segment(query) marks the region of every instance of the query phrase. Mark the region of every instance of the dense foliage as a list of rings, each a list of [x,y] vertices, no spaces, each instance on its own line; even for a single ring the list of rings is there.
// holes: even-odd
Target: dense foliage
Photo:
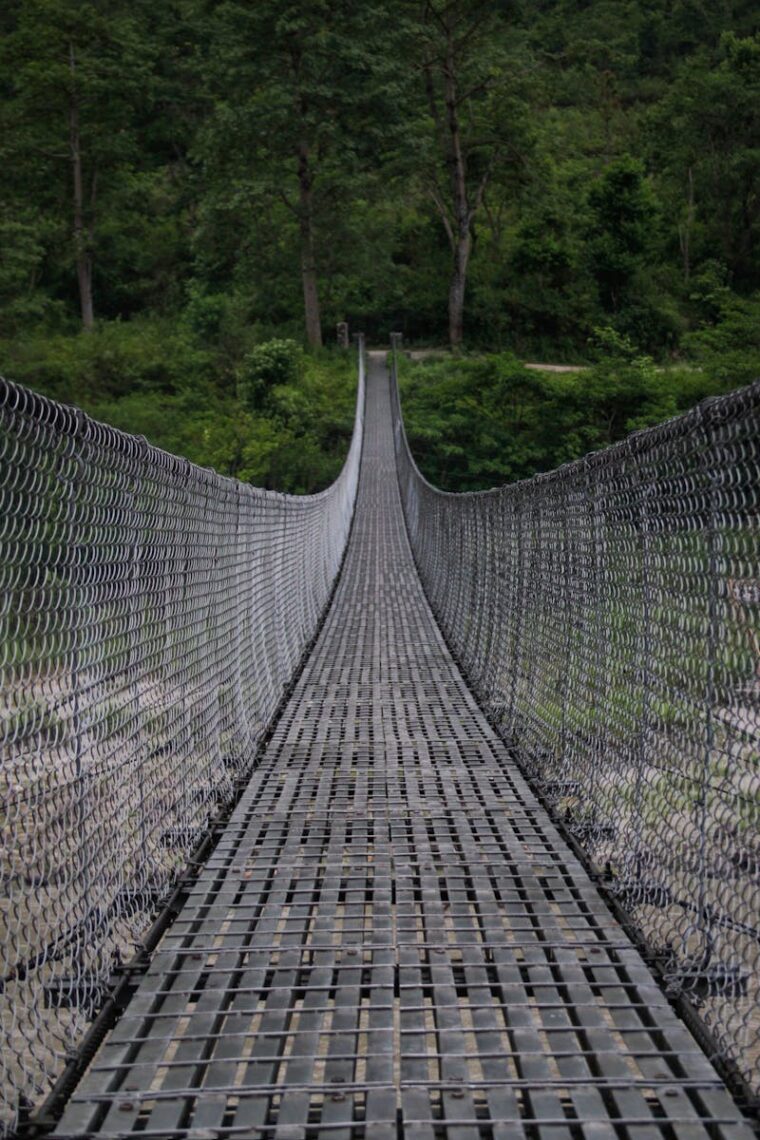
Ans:
[[[727,389],[720,371],[658,366],[650,356],[639,354],[629,340],[613,332],[600,336],[594,365],[571,371],[544,371],[526,368],[512,353],[497,353],[459,359],[400,360],[401,394],[407,433],[416,460],[427,480],[448,491],[465,491],[485,489],[547,471],[685,411],[701,400]]]
[[[458,406],[455,431],[434,399],[414,432],[431,440],[436,428],[475,449],[444,476],[451,484],[501,480],[563,459],[682,404],[688,393],[734,386],[760,374],[760,44],[756,3],[745,0],[459,0],[255,0],[7,0],[0,13],[0,365],[8,374],[229,472],[294,489],[312,488],[330,475],[345,437],[350,400],[345,359],[318,355],[340,319],[378,339],[399,328],[409,340],[497,352],[495,359],[435,375]],[[526,375],[509,356],[589,362],[602,344],[605,364],[574,377]],[[593,389],[614,365],[622,402],[612,415]],[[286,365],[287,376],[265,378],[267,361]],[[307,343],[316,355],[281,347],[287,341]],[[691,367],[657,372],[652,362]],[[296,421],[307,405],[312,428]]]
[[[123,325],[105,324],[90,336],[53,335],[29,337],[6,344],[7,373],[17,380],[64,402],[75,403],[99,419],[220,472],[266,487],[298,493],[311,493],[329,484],[338,474],[346,455],[353,425],[357,374],[351,355],[328,349],[308,354],[293,341],[276,341],[243,353],[228,381],[219,382],[228,372],[222,356],[207,349],[192,332],[169,321],[136,319]],[[287,356],[288,368],[282,368],[282,355]]]

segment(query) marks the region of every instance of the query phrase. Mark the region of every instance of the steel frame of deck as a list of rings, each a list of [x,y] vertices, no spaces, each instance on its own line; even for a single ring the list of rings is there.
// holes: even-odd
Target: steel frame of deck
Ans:
[[[321,634],[247,789],[122,1017],[98,1052],[57,1127],[56,1137],[139,1135],[152,1138],[275,1137],[284,1140],[547,1138],[748,1138],[754,1134],[716,1073],[478,708],[442,639],[422,590],[408,544],[396,481],[388,374],[376,355],[370,366],[364,451],[356,517],[342,577]]]

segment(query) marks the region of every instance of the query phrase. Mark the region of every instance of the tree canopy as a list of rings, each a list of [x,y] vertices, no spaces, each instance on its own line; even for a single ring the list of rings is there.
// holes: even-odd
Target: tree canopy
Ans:
[[[102,406],[121,401],[133,409],[183,399],[191,419],[239,401],[251,351],[273,339],[318,348],[333,341],[339,320],[380,340],[397,328],[409,342],[450,344],[458,351],[505,351],[524,358],[587,362],[606,331],[657,363],[692,364],[727,386],[760,372],[756,329],[760,307],[760,53],[757,7],[746,0],[463,0],[370,0],[366,3],[245,0],[9,0],[0,14],[0,342],[3,371],[48,391]],[[323,367],[316,356],[295,381]]]

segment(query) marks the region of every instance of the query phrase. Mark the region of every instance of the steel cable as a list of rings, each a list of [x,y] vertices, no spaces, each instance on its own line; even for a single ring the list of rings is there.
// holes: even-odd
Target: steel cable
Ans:
[[[325,608],[346,547],[354,506],[363,436],[364,360],[360,349],[357,413],[348,457],[337,481],[318,495],[298,497],[256,489],[192,465],[7,381],[0,380],[0,752],[2,759],[2,828],[0,928],[0,1129],[13,1127],[21,1110],[43,1099],[106,993],[113,967],[135,949],[212,818],[251,769],[256,750]]]
[[[663,965],[670,992],[687,997],[709,1030],[718,1055],[733,1063],[760,1095],[760,944],[760,517],[760,383],[701,405],[690,413],[553,472],[483,493],[451,494],[435,489],[418,471],[407,441],[395,382],[395,434],[401,494],[417,567],[440,626],[494,723],[625,909],[647,946]]]

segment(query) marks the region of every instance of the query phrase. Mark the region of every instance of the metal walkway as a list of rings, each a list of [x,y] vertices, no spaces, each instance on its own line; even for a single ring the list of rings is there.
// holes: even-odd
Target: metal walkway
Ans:
[[[753,1136],[718,1077],[480,713],[441,638],[421,588],[407,542],[395,476],[387,373],[380,357],[373,356],[369,378],[366,435],[357,513],[345,568],[322,633],[264,756],[224,835],[163,942],[128,1009],[98,1054],[58,1126],[56,1136],[257,1137],[290,1140],[540,1138],[668,1137],[682,1139]]]

